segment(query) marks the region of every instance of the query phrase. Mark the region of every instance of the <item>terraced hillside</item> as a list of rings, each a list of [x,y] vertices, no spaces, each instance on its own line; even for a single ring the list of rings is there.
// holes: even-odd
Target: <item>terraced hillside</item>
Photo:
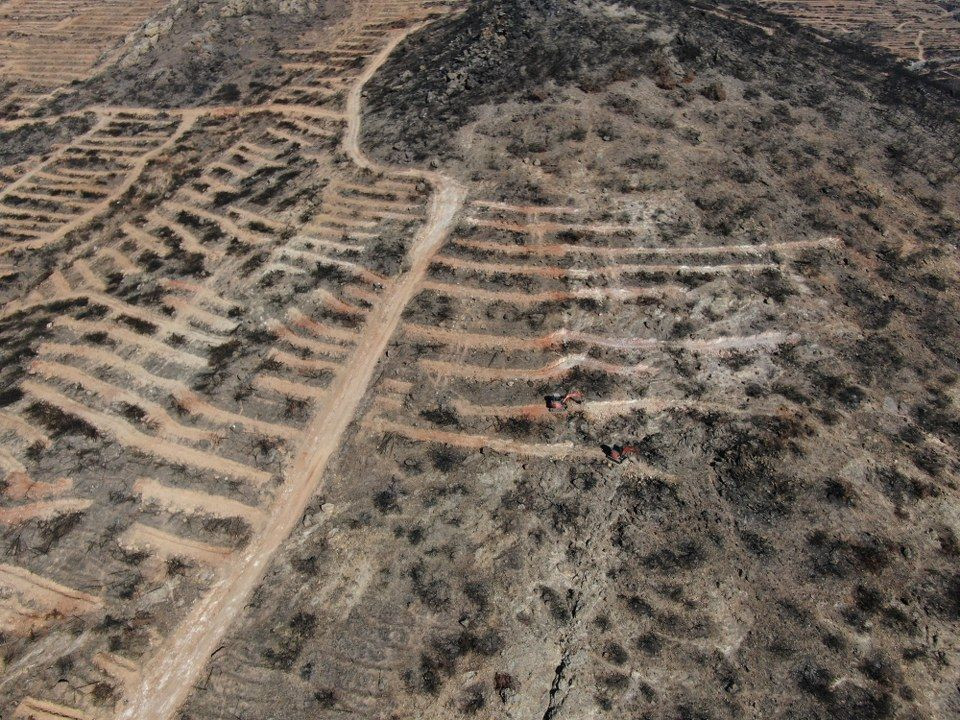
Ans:
[[[127,4],[109,31],[80,35],[105,56],[41,84],[26,103],[17,84],[5,97],[0,166],[0,716],[21,720],[391,718],[947,718],[958,714],[958,519],[960,325],[954,281],[960,268],[960,107],[943,87],[890,58],[828,42],[757,6],[641,0],[614,3],[553,0],[270,2],[179,0],[166,7]],[[25,4],[49,38],[93,15],[84,4]],[[215,44],[216,33],[248,28],[255,68]]]
[[[960,82],[960,6],[952,2],[928,2],[923,0],[909,2],[834,2],[830,0],[760,0],[760,4],[826,33],[855,37],[859,40],[881,46],[902,57],[930,67],[934,71]]]
[[[280,51],[287,79],[262,105],[160,111],[138,107],[94,108],[91,127],[33,163],[3,187],[3,253],[11,298],[3,310],[7,376],[3,407],[6,547],[3,586],[8,665],[4,679],[5,713],[15,717],[100,717],[116,705],[129,717],[161,712],[166,702],[171,716],[238,607],[259,579],[262,566],[300,517],[344,431],[428,255],[458,204],[459,189],[428,172],[388,171],[367,161],[356,145],[362,84],[393,46],[422,22],[447,10],[443,3],[358,5],[345,23]]]
[[[13,84],[12,103],[22,108],[34,107],[52,91],[72,82],[88,78],[102,54],[112,49],[114,45],[166,4],[169,0],[100,0],[81,2],[66,0],[10,0],[0,5],[0,76],[3,82]],[[12,104],[8,97],[5,105]]]

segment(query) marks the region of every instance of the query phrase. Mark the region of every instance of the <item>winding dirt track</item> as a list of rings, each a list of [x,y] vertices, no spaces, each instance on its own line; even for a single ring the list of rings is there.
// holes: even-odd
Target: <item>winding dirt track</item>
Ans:
[[[340,374],[334,381],[322,410],[315,416],[306,430],[301,452],[289,472],[261,533],[223,569],[217,582],[147,661],[119,711],[118,720],[171,720],[188,697],[211,656],[238,617],[278,549],[292,531],[321,482],[328,463],[340,447],[342,439],[372,381],[379,360],[399,324],[403,310],[424,278],[433,254],[445,240],[466,197],[466,191],[459,183],[438,173],[377,165],[363,154],[359,146],[362,88],[404,38],[422,27],[423,23],[399,32],[357,80],[348,97],[347,112],[348,127],[342,147],[356,165],[371,170],[421,179],[432,184],[435,188],[425,225],[416,237],[407,258],[408,270],[386,289],[381,301],[371,313],[346,366],[350,370]]]

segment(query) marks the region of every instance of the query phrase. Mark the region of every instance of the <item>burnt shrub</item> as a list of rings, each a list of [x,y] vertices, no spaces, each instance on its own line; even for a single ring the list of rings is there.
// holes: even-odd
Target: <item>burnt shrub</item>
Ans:
[[[894,687],[902,681],[902,674],[899,667],[891,658],[879,653],[875,653],[862,661],[858,669],[867,677],[882,686],[888,688]]]
[[[466,458],[466,453],[457,449],[446,446],[442,446],[431,449],[430,456],[431,463],[435,469],[445,473],[450,471],[464,462]]]
[[[399,498],[399,494],[394,484],[392,483],[388,487],[374,494],[374,504],[378,511],[384,514],[400,513],[401,509],[398,502]]]
[[[568,591],[565,595],[548,586],[540,586],[539,591],[540,597],[552,618],[556,621],[562,623],[568,623],[572,617],[572,591]]]
[[[316,701],[320,708],[325,709],[333,708],[336,704],[336,694],[334,690],[329,688],[322,688],[314,693],[314,700]]]
[[[15,403],[23,397],[23,392],[18,388],[4,388],[0,393],[0,407],[6,407]]]
[[[874,333],[870,333],[852,348],[850,354],[856,365],[858,375],[864,381],[881,380],[885,379],[889,381],[891,373],[904,365],[904,359],[895,338]]]
[[[460,422],[456,413],[450,409],[440,406],[430,409],[421,411],[420,416],[425,419],[434,424],[443,427],[460,427]]]
[[[642,565],[648,569],[671,575],[677,572],[691,570],[703,564],[706,559],[706,553],[701,543],[691,539],[687,539],[680,542],[674,547],[663,548],[647,555],[641,561]]]
[[[463,592],[465,596],[476,605],[478,614],[482,615],[485,614],[488,608],[490,591],[487,583],[482,581],[475,580],[464,583]]]
[[[219,345],[211,347],[208,353],[208,362],[211,367],[220,368],[226,365],[237,356],[241,348],[240,340],[233,339]]]
[[[244,277],[248,276],[255,270],[262,266],[269,258],[269,252],[265,251],[260,251],[245,260],[240,269],[240,275]]]
[[[470,121],[472,107],[501,100],[517,92],[533,96],[547,79],[575,83],[587,92],[600,91],[615,79],[635,77],[650,43],[624,31],[621,24],[589,15],[575,3],[524,0],[511,3],[490,2],[472,3],[455,19],[435,25],[429,34],[415,36],[390,59],[383,71],[368,87],[370,110],[388,120],[370,141],[376,147],[391,148],[401,141],[402,152],[421,158],[446,146],[458,127]],[[544,145],[532,138],[512,143],[511,149],[518,154],[540,150]],[[622,112],[630,112],[629,98],[609,100]],[[522,72],[502,72],[505,67],[523,68]]]
[[[789,440],[799,429],[788,423],[778,423],[767,427],[749,427],[738,428],[718,444],[712,464],[717,476],[717,488],[723,498],[732,504],[740,512],[768,521],[788,515],[791,511],[797,497],[798,481],[783,471],[782,453]]]
[[[272,667],[286,671],[291,670],[307,641],[314,636],[317,624],[316,616],[310,613],[299,611],[292,616],[287,622],[274,629],[270,645],[261,652],[262,656]]]
[[[742,542],[748,551],[759,558],[766,559],[770,559],[776,554],[776,550],[774,546],[768,539],[761,535],[747,530],[741,530],[739,534]]]
[[[381,239],[374,243],[368,255],[369,259],[369,266],[378,273],[389,276],[396,274],[400,269],[404,258],[406,249],[403,241],[399,239]]]
[[[842,480],[830,478],[824,481],[823,490],[824,497],[831,503],[842,506],[851,507],[855,505],[856,499],[856,494],[850,484]]]
[[[818,700],[825,703],[830,702],[832,695],[831,686],[834,680],[830,672],[825,668],[810,664],[800,668],[797,673],[797,684],[800,689],[816,698]]]
[[[483,687],[481,684],[477,683],[467,688],[464,692],[460,704],[462,712],[467,715],[474,715],[484,708],[486,704]]]
[[[629,685],[629,676],[623,673],[615,672],[603,675],[599,680],[601,685],[613,690],[624,691]]]
[[[498,427],[499,431],[513,438],[519,439],[529,437],[538,425],[529,418],[525,417],[509,417],[509,418],[498,420]]]
[[[237,543],[242,545],[248,541],[251,534],[251,529],[247,522],[237,517],[221,518],[223,517],[209,517],[204,519],[203,524],[204,530],[211,533],[220,533],[227,536]]]
[[[809,663],[797,670],[797,685],[801,690],[810,695],[827,708],[830,718],[841,720],[881,720],[892,716],[895,708],[891,695],[887,691],[864,688],[851,683],[841,683],[835,687],[833,675],[824,667]]]
[[[495,631],[489,630],[478,635],[466,630],[456,634],[451,634],[434,637],[420,654],[416,669],[408,669],[401,675],[408,691],[433,695],[437,694],[447,679],[455,673],[460,659],[471,654],[477,654],[488,657],[494,655],[503,648],[503,640]]]
[[[68,435],[81,435],[95,440],[100,437],[99,431],[94,427],[79,417],[68,413],[53,405],[43,401],[38,401],[27,407],[26,413],[31,419],[45,427],[52,436],[57,437]]]
[[[826,531],[818,530],[809,536],[807,545],[811,564],[816,574],[823,576],[832,576],[840,578],[857,577],[865,573],[878,574],[890,565],[894,552],[892,542],[863,532],[856,539],[850,540],[835,536],[831,537]]]
[[[663,640],[657,633],[650,631],[637,638],[636,643],[636,647],[642,652],[651,656],[656,656],[661,653],[663,646]]]
[[[435,612],[441,611],[447,608],[451,601],[451,590],[447,581],[431,573],[424,562],[420,561],[408,570],[414,594],[426,607]]]
[[[58,543],[78,526],[82,518],[82,513],[78,512],[74,512],[58,516],[41,522],[39,526],[41,539],[41,545],[39,549],[40,554],[46,554]]]
[[[848,408],[853,409],[859,406],[865,397],[865,393],[862,388],[852,384],[840,377],[821,373],[816,373],[813,385],[819,390]]]
[[[928,575],[923,584],[922,591],[925,606],[929,613],[939,618],[953,622],[960,621],[960,572],[950,575],[937,572]]]
[[[117,318],[118,321],[127,325],[139,334],[147,335],[151,335],[155,334],[158,328],[154,323],[127,315],[120,314]]]
[[[619,643],[611,641],[604,646],[603,656],[607,661],[616,665],[622,665],[629,660],[629,653]]]
[[[764,296],[782,304],[786,299],[795,294],[794,290],[782,273],[774,270],[764,270],[752,279],[751,283],[754,289]]]
[[[284,405],[282,413],[284,419],[303,422],[309,417],[310,405],[308,400],[287,396],[284,400]]]
[[[917,479],[908,477],[894,467],[879,468],[874,474],[874,478],[885,495],[897,506],[907,503],[914,503],[923,498],[937,494],[936,488]]]
[[[859,321],[863,327],[869,330],[880,330],[888,325],[898,304],[896,300],[890,297],[884,298],[878,295],[860,280],[848,275],[840,285],[840,290],[845,299],[845,304],[855,311]]]

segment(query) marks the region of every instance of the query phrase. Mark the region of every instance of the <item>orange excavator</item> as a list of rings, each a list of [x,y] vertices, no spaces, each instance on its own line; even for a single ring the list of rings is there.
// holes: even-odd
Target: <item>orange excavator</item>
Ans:
[[[554,412],[558,412],[568,410],[571,403],[579,404],[583,402],[583,393],[578,390],[573,390],[564,394],[554,394],[545,396],[544,400],[549,411]]]
[[[635,456],[639,454],[639,448],[631,443],[626,445],[601,445],[601,448],[607,458],[618,464],[623,463],[629,456]]]

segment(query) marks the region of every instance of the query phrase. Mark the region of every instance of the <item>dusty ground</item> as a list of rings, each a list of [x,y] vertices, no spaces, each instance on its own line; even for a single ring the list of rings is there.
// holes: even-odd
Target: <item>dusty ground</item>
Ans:
[[[0,197],[2,501],[0,505],[0,716],[41,720],[211,718],[723,718],[947,718],[959,715],[960,575],[957,255],[960,238],[958,101],[942,81],[848,39],[828,42],[761,7],[708,3],[491,0],[458,6],[431,2],[181,2],[170,3],[113,48],[90,77],[22,103],[9,93]],[[544,397],[576,390],[583,398],[550,412]],[[622,464],[610,461],[610,445],[635,449]]]

